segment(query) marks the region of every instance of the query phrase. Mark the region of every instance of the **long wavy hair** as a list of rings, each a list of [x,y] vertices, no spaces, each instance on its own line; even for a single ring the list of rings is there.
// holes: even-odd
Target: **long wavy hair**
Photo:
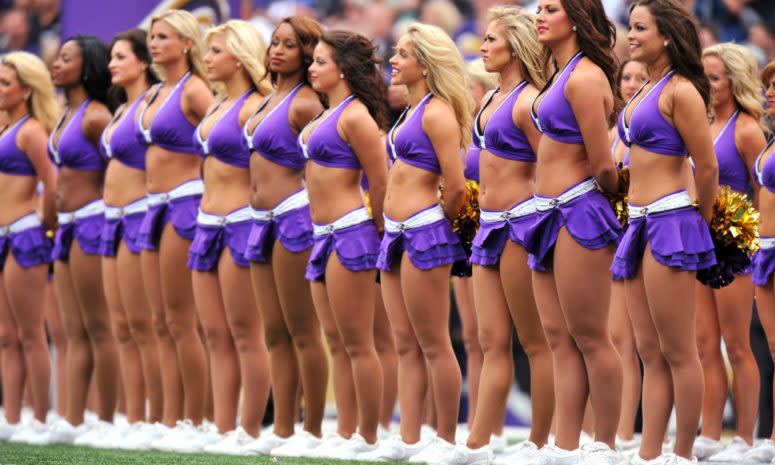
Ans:
[[[759,124],[763,131],[767,129],[763,119],[763,105],[761,87],[757,79],[758,65],[753,53],[747,47],[732,43],[723,43],[710,46],[703,51],[702,57],[714,56],[721,60],[725,67],[725,74],[729,82],[732,95],[739,110],[752,116]]]
[[[23,88],[29,88],[31,93],[28,103],[30,114],[38,120],[48,132],[52,131],[62,110],[55,98],[55,89],[46,66],[41,59],[30,53],[22,51],[16,51],[3,55],[1,64],[15,70],[18,81]]]
[[[132,52],[139,61],[147,65],[145,76],[147,84],[151,86],[159,82],[159,79],[154,72],[152,66],[152,59],[147,44],[147,32],[139,27],[116,35],[113,39],[110,45],[110,50],[112,50],[115,44],[120,41],[125,41],[130,45]],[[126,102],[127,98],[126,91],[122,88],[114,85],[108,93],[112,93],[112,97],[119,102]]]
[[[186,53],[189,67],[192,73],[204,81],[209,87],[210,83],[206,73],[206,68],[203,61],[204,47],[199,23],[194,15],[187,11],[172,9],[164,12],[153,17],[150,23],[148,41],[150,43],[153,26],[157,21],[163,21],[171,27],[178,34],[181,39],[192,39],[192,45]],[[160,78],[166,79],[163,68],[154,64],[154,70]]]
[[[510,6],[495,6],[488,10],[488,21],[494,21],[503,29],[512,52],[518,62],[520,70],[526,80],[538,88],[542,88],[546,81],[546,67],[542,65],[540,57],[542,46],[538,40],[536,32],[535,15],[520,7]]]
[[[465,151],[472,140],[472,130],[474,102],[466,86],[463,59],[456,45],[448,35],[439,27],[417,23],[409,25],[407,32],[411,40],[412,50],[418,61],[428,71],[426,81],[429,88],[433,95],[448,104],[453,110],[459,127],[460,135],[461,150]]]
[[[678,74],[689,80],[699,92],[707,106],[709,102],[710,88],[709,81],[705,75],[701,60],[702,49],[698,34],[697,23],[678,0],[635,0],[630,7],[630,14],[636,6],[642,6],[648,8],[657,27],[658,32],[667,39],[668,43],[666,49],[671,64]]]
[[[318,22],[309,18],[301,16],[287,17],[280,21],[273,32],[272,37],[279,27],[283,24],[288,24],[294,31],[302,56],[302,65],[304,72],[304,80],[307,85],[310,85],[307,70],[313,61],[313,55],[314,49],[323,34],[323,28]],[[275,85],[277,81],[277,73],[270,70],[270,64],[269,47],[267,49],[264,60],[265,73],[270,76],[272,85]]]
[[[272,89],[272,85],[266,77],[266,70],[264,66],[266,45],[262,37],[252,25],[242,20],[230,20],[225,23],[209,30],[206,35],[205,40],[208,45],[214,35],[221,34],[225,35],[225,43],[226,49],[238,62],[248,75],[254,86],[261,95],[267,95]],[[223,93],[222,84],[215,86],[218,93]]]
[[[332,48],[334,62],[341,71],[352,93],[367,107],[370,114],[381,129],[387,129],[387,86],[378,67],[380,60],[376,55],[376,47],[365,37],[356,33],[341,30],[325,31],[320,40]]]

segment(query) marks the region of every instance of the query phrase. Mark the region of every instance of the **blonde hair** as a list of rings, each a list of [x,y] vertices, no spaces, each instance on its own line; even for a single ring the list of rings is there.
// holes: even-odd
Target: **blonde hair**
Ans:
[[[151,19],[149,30],[148,43],[150,44],[153,25],[158,21],[163,21],[173,29],[178,34],[181,39],[188,39],[192,40],[192,46],[188,49],[187,54],[188,63],[192,73],[204,81],[209,87],[210,83],[207,77],[206,70],[203,60],[203,50],[204,48],[199,23],[194,15],[187,11],[172,9],[159,14],[155,16]],[[153,65],[154,72],[164,81],[166,78],[164,71],[160,66]]]
[[[436,26],[414,23],[406,30],[412,42],[412,49],[420,65],[428,69],[426,80],[429,89],[434,95],[446,103],[453,109],[459,128],[461,139],[461,149],[465,150],[471,142],[472,136],[472,113],[474,106],[473,100],[466,86],[463,61],[462,57],[454,42],[442,29]]]
[[[498,77],[497,73],[488,72],[485,68],[482,59],[476,59],[468,62],[465,67],[465,72],[468,79],[479,84],[487,91],[495,89],[498,85]]]
[[[455,5],[449,0],[429,0],[422,5],[421,22],[431,21],[442,29],[447,33],[451,35],[457,32],[463,23],[463,16]],[[431,18],[426,16],[431,14]]]
[[[31,113],[43,126],[49,133],[54,129],[62,109],[55,99],[55,90],[48,69],[41,59],[30,53],[22,51],[18,51],[5,54],[2,58],[2,64],[15,70],[20,86],[31,89],[31,93],[28,103]]]
[[[261,95],[267,95],[272,89],[271,83],[268,79],[264,63],[266,52],[266,45],[262,37],[251,24],[241,20],[230,20],[223,24],[210,29],[206,34],[205,41],[208,45],[214,35],[221,34],[225,35],[225,42],[226,50],[237,60],[248,75],[250,80]],[[216,84],[215,89],[219,94],[223,93],[223,84]]]
[[[542,45],[537,38],[535,18],[534,14],[521,7],[509,6],[495,6],[488,10],[488,21],[494,21],[502,28],[514,56],[525,79],[539,89],[543,87],[546,81],[546,75],[545,70],[541,63],[540,55],[542,50]]]
[[[763,118],[763,104],[761,87],[757,78],[758,66],[754,55],[747,47],[732,43],[719,43],[706,48],[703,52],[702,57],[714,56],[721,60],[725,67],[725,74],[729,81],[731,94],[741,111],[750,115],[757,121],[762,129],[766,130]]]

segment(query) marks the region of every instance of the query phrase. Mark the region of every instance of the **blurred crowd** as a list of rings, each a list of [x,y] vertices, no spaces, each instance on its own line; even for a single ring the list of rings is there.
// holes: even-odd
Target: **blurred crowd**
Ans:
[[[39,55],[48,63],[52,62],[59,45],[61,22],[60,18],[61,0],[0,0],[0,53],[18,50],[23,50]]]

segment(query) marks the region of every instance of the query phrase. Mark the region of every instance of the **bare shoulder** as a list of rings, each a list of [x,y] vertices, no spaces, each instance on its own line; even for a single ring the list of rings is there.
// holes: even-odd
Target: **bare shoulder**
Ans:
[[[457,123],[453,109],[445,102],[439,98],[431,98],[425,106],[422,120],[423,128],[426,129],[430,126],[438,125],[447,127],[448,125],[457,126]]]
[[[587,57],[583,57],[570,74],[566,86],[566,90],[588,92],[598,90],[610,90],[609,82],[603,70]]]
[[[199,76],[193,75],[184,83],[182,91],[185,96],[189,98],[196,98],[201,95],[208,94],[212,95],[212,92],[206,83]]]
[[[522,114],[524,112],[529,112],[532,106],[533,102],[538,95],[540,91],[532,84],[526,84],[525,86],[518,96],[515,103],[515,110],[518,114]]]
[[[374,121],[370,114],[367,107],[359,99],[353,99],[342,112],[339,120],[345,129],[349,127],[357,127]]]
[[[239,113],[239,120],[240,126],[244,125],[248,119],[258,107],[265,97],[260,95],[258,92],[253,92],[244,101]]]
[[[318,94],[308,86],[305,85],[300,89],[291,102],[290,107],[290,112],[294,113],[299,112],[303,114],[311,114],[313,117],[322,111],[323,107]]]
[[[94,126],[97,126],[100,131],[105,128],[104,127],[112,118],[112,114],[106,105],[97,101],[91,101],[84,111],[82,125],[83,129],[85,130],[95,129]]]
[[[735,125],[735,139],[742,142],[753,141],[765,141],[765,136],[758,122],[749,114],[740,112]]]
[[[41,137],[39,136],[47,137],[47,131],[39,120],[33,117],[32,117],[25,121],[19,129],[18,137],[22,140],[32,137]]]

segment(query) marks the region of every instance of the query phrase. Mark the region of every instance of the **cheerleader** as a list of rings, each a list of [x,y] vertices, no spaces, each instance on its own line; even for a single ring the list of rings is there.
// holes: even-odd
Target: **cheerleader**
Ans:
[[[648,65],[649,81],[630,101],[619,116],[619,135],[630,148],[629,227],[618,249],[611,269],[615,279],[624,279],[627,304],[644,370],[642,443],[633,463],[692,463],[692,446],[699,422],[703,394],[702,371],[696,345],[694,285],[696,270],[715,264],[715,255],[708,227],[718,186],[718,170],[705,112],[710,90],[700,62],[700,47],[694,22],[677,0],[637,0],[631,9],[629,40],[631,57]],[[677,430],[674,454],[661,458],[663,441],[673,403],[676,409]],[[699,206],[697,210],[687,190],[692,183],[687,177],[688,164],[687,153],[693,157],[696,170],[694,178]]]
[[[44,290],[46,284],[52,246],[45,232],[55,225],[56,169],[45,153],[46,138],[54,126],[59,109],[54,99],[54,89],[44,63],[34,55],[24,52],[13,52],[3,56],[0,62],[0,111],[7,115],[7,124],[0,134],[0,203],[0,262],[0,377],[2,385],[4,417],[0,423],[0,440],[24,441],[27,436],[44,433],[49,403],[49,388],[51,368],[44,324],[44,311],[47,307]],[[34,417],[25,428],[20,424],[25,378],[30,389]],[[43,181],[42,209],[37,191],[38,179]]]
[[[540,0],[536,21],[539,41],[544,45],[544,58],[553,62],[557,71],[530,107],[533,122],[542,134],[538,145],[535,188],[536,220],[526,233],[525,243],[530,255],[527,263],[533,270],[533,287],[538,309],[554,361],[557,432],[554,446],[543,448],[542,460],[573,460],[580,455],[580,460],[614,463],[623,459],[614,449],[622,395],[622,371],[620,359],[611,341],[608,323],[610,276],[608,272],[614,248],[621,235],[621,227],[607,201],[598,188],[610,192],[618,191],[618,178],[608,145],[607,130],[615,108],[614,89],[615,62],[611,52],[615,31],[598,0]],[[577,451],[586,401],[589,395],[595,419],[595,440]]]
[[[699,460],[734,462],[739,461],[752,444],[759,400],[759,371],[749,343],[754,291],[748,269],[745,274],[738,275],[729,286],[716,290],[696,282],[697,316],[697,343],[703,370],[705,393],[702,412],[702,429],[694,444],[693,453]],[[754,160],[767,143],[763,133],[761,91],[757,78],[757,66],[755,58],[747,47],[729,43],[713,45],[703,51],[702,60],[705,73],[710,83],[710,107],[712,118],[710,129],[719,168],[719,184],[730,186],[731,190],[746,195],[751,188],[751,176]],[[725,363],[721,353],[720,343],[722,336],[732,369],[732,382],[737,420],[737,435],[724,451],[720,440],[723,413],[729,387]]]

